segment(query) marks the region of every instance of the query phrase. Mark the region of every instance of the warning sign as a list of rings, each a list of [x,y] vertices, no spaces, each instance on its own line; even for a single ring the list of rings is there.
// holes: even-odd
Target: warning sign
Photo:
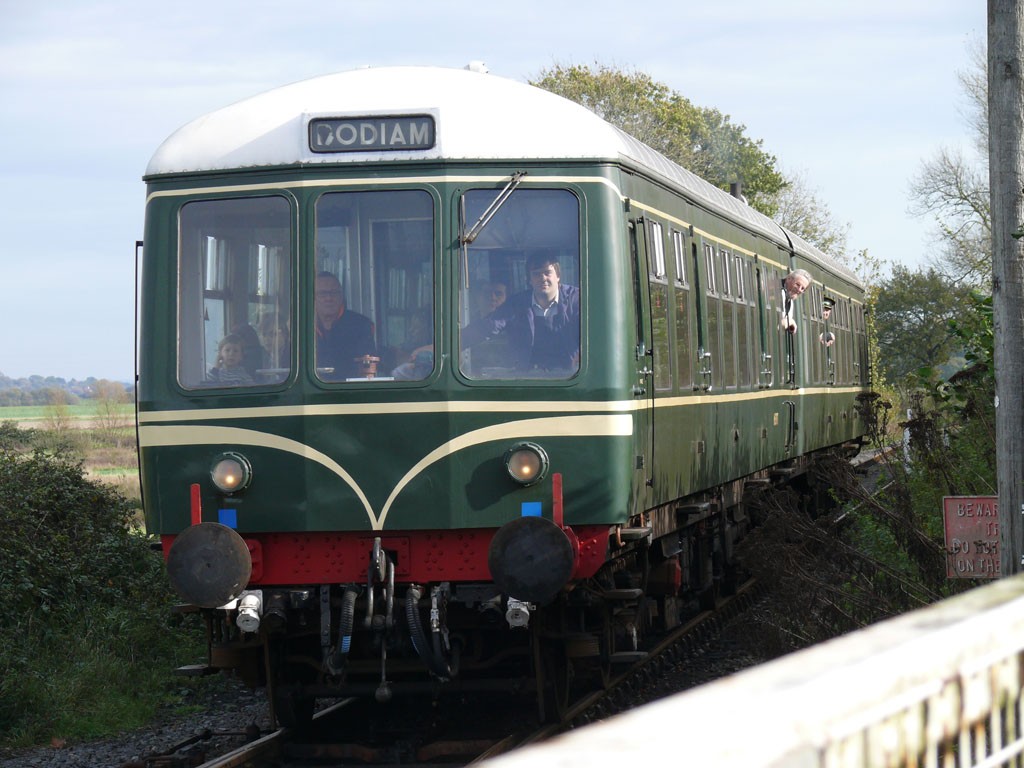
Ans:
[[[1000,571],[998,506],[998,496],[950,496],[943,498],[943,511],[948,578],[966,578],[971,579],[998,578]]]

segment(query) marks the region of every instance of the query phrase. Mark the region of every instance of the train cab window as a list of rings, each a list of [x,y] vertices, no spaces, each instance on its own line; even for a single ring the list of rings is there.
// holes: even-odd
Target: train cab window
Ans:
[[[415,381],[427,378],[434,369],[434,202],[429,193],[419,190],[328,192],[316,202],[316,248],[312,324],[309,330],[315,352],[315,373],[320,381],[368,384],[383,381]]]
[[[458,310],[459,344],[459,369],[465,377],[478,380],[505,379],[569,379],[579,370],[581,349],[580,208],[577,196],[566,190],[518,188],[503,197],[496,189],[468,190],[461,200],[461,239],[463,243]],[[499,303],[479,301],[481,294],[488,295],[494,285],[504,286],[506,299]]]
[[[291,318],[292,218],[288,201],[280,196],[191,202],[182,207],[179,219],[178,382],[187,389],[249,387],[282,383],[291,375]]]

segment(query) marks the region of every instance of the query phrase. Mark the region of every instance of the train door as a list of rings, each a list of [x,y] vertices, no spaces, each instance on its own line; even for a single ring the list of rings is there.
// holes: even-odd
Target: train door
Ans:
[[[736,253],[733,261],[734,273],[733,288],[736,311],[736,333],[738,386],[743,389],[749,389],[756,384],[756,376],[754,372],[754,363],[756,347],[754,332],[752,324],[756,305],[754,298],[751,263],[746,256]]]
[[[651,314],[651,300],[648,277],[650,273],[649,234],[646,220],[642,217],[628,220],[628,227],[635,313],[635,355],[636,371],[633,392],[635,398],[643,401],[644,406],[637,411],[636,450],[634,469],[638,505],[643,508],[649,505],[654,474],[654,359],[655,355]]]
[[[703,242],[704,266],[704,281],[703,290],[698,293],[699,298],[703,303],[703,312],[698,311],[698,324],[700,343],[698,355],[700,365],[701,389],[705,391],[711,391],[722,386],[722,361],[720,335],[721,321],[721,309],[718,291],[718,269],[715,246],[708,242]]]
[[[856,359],[854,366],[856,375],[855,383],[862,385],[870,385],[871,379],[870,360],[868,350],[867,325],[867,311],[864,305],[859,303],[854,305],[855,331]]]
[[[695,381],[693,364],[696,348],[694,328],[694,303],[690,299],[693,280],[696,274],[694,267],[696,248],[692,238],[692,229],[688,235],[674,229],[671,233],[672,251],[675,271],[673,275],[675,339],[675,380],[681,394],[697,388]]]
[[[798,346],[794,335],[786,331],[782,322],[785,309],[785,300],[783,284],[785,273],[775,263],[759,260],[758,275],[761,297],[761,319],[763,335],[761,387],[797,388],[797,354]],[[781,428],[782,449],[786,455],[792,455],[796,448],[798,421],[798,398],[792,397],[783,400],[773,419],[773,427]],[[791,312],[799,313],[798,301]],[[798,326],[801,321],[797,318]]]
[[[650,308],[651,356],[652,380],[655,397],[659,393],[668,393],[672,388],[673,384],[670,331],[670,298],[668,268],[665,245],[665,233],[662,224],[653,220],[648,220],[645,232],[648,246],[647,273],[647,284]]]
[[[810,437],[810,422],[804,418],[808,415],[804,409],[809,405],[808,398],[802,396],[796,391],[811,384],[814,379],[814,366],[812,340],[816,343],[817,335],[813,318],[814,287],[812,283],[801,296],[792,300],[791,314],[796,324],[796,332],[782,331],[787,349],[787,372],[790,390],[794,390],[789,409],[788,437],[786,446],[789,453],[799,455],[804,453],[807,442]]]
[[[777,325],[774,293],[766,290],[766,286],[771,284],[768,275],[770,269],[755,256],[755,270],[758,298],[758,347],[760,351],[758,370],[758,389],[771,389],[776,382],[776,368],[779,360],[778,347],[778,336],[775,331]]]
[[[782,353],[784,384],[793,390],[799,387],[797,362],[799,346],[795,333],[790,333],[780,322],[777,326],[777,332],[780,336]],[[799,327],[800,323],[799,317],[801,304],[798,300],[787,298],[783,284],[786,276],[780,273],[775,283],[779,292],[780,312],[784,315],[791,314]]]
[[[835,386],[837,381],[836,371],[835,348],[836,337],[835,332],[835,323],[833,316],[835,300],[827,295],[826,291],[823,286],[821,311],[822,317],[822,327],[819,339],[824,357],[824,375],[825,383],[829,386]]]

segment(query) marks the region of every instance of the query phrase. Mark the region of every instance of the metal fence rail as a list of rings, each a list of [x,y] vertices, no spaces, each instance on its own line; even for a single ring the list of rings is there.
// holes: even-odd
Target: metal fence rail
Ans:
[[[581,767],[650,763],[720,768],[770,766],[809,768],[965,767],[1024,766],[1024,730],[1021,701],[1024,684],[1024,575],[993,582],[951,599],[572,732],[551,741],[489,761],[494,768]]]

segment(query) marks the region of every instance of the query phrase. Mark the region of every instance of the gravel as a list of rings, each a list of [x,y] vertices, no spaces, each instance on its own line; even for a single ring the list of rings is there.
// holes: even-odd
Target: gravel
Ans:
[[[212,735],[191,747],[205,753],[192,763],[197,764],[242,745],[252,738],[255,727],[263,734],[270,731],[270,718],[264,690],[249,691],[239,680],[225,676],[206,680],[194,689],[183,690],[182,700],[176,707],[160,713],[153,724],[112,738],[79,743],[65,743],[18,751],[0,750],[0,766],[10,768],[146,768],[148,759],[174,750],[176,746],[208,730]],[[668,670],[657,684],[647,687],[628,708],[685,690],[767,661],[773,655],[763,646],[763,633],[748,615],[729,622],[703,647],[692,652],[674,669]],[[184,708],[193,710],[192,714],[174,714]]]
[[[270,719],[264,690],[251,691],[234,678],[223,677],[206,681],[195,690],[186,690],[176,710],[186,707],[195,711],[191,715],[176,714],[170,710],[161,712],[151,725],[107,739],[77,743],[56,742],[48,746],[16,751],[0,750],[0,764],[5,768],[112,768],[145,767],[148,759],[173,750],[178,745],[207,731],[211,737],[197,741],[191,748],[205,753],[209,758],[201,757],[195,764],[245,744],[254,733],[254,725],[264,734],[270,730]]]

